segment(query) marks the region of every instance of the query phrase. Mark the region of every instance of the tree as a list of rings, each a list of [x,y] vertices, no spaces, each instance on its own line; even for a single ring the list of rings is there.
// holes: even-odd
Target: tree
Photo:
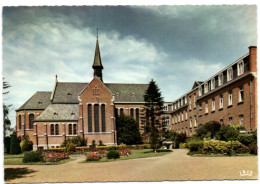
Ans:
[[[4,136],[6,136],[7,131],[8,131],[12,130],[10,129],[11,121],[10,121],[8,116],[9,112],[9,108],[13,105],[9,104],[11,105],[7,105],[3,103],[3,124]],[[3,93],[1,94],[5,95],[9,93],[10,92],[5,90],[7,89],[12,86],[3,78]]]
[[[209,121],[211,122],[208,122],[203,125],[201,124],[197,130],[196,131],[196,137],[201,138],[201,139],[206,138],[209,134],[211,139],[213,139],[216,135],[219,130],[220,130],[221,126],[219,122],[213,121]]]
[[[145,130],[147,131],[144,133],[150,135],[150,140],[151,146],[155,153],[156,153],[157,149],[159,148],[162,137],[162,133],[160,129],[162,125],[161,124],[160,117],[162,113],[163,99],[161,96],[161,93],[159,88],[155,81],[152,79],[150,82],[148,87],[144,94],[145,108],[145,116],[146,114],[145,121]]]
[[[23,140],[22,140],[20,144],[21,150],[23,152],[27,151],[31,151],[33,148],[33,142],[29,137],[28,135],[25,135]]]
[[[116,120],[117,134],[117,138],[118,144],[122,144],[121,143],[129,145],[142,143],[141,135],[140,134],[139,130],[139,126],[137,122],[131,117],[130,116],[120,115]]]
[[[16,132],[15,132],[11,135],[10,146],[10,154],[19,154],[21,153],[20,142],[18,138],[17,137]]]

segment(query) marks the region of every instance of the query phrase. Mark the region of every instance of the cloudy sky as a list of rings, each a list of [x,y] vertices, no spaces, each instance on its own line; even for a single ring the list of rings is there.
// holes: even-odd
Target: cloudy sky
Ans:
[[[3,29],[2,43],[3,55],[2,76],[11,84],[10,93],[3,98],[5,103],[14,104],[10,116],[13,126],[15,122],[15,110],[19,107],[37,91],[52,91],[56,73],[58,76],[58,80],[62,82],[89,82],[93,76],[92,66],[96,39],[96,28],[99,28],[99,39],[102,61],[104,67],[103,74],[104,82],[127,83],[148,83],[153,78],[159,86],[166,101],[172,101],[190,90],[195,80],[204,81],[248,52],[248,46],[257,44],[256,15],[256,5],[220,5],[216,6],[111,6],[57,7],[3,7],[2,17]]]

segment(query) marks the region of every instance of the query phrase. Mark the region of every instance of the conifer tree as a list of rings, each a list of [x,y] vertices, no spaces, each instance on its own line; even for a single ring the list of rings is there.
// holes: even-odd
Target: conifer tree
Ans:
[[[156,152],[160,145],[162,135],[161,129],[160,131],[162,124],[161,126],[160,115],[162,114],[163,98],[161,97],[161,93],[159,88],[155,81],[152,79],[150,82],[148,87],[144,94],[145,108],[145,116],[146,114],[145,121],[145,135],[149,136],[152,149]]]
[[[15,132],[11,135],[10,146],[10,154],[20,154],[21,152],[20,142],[17,137],[16,132]]]

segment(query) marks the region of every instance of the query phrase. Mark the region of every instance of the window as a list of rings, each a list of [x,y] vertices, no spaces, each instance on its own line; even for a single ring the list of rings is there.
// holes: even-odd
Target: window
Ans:
[[[51,124],[51,135],[54,135],[54,124]]]
[[[19,124],[19,128],[21,131],[21,116],[20,114],[18,118]]]
[[[199,107],[200,105],[200,110],[202,110],[202,104],[200,102]]]
[[[238,76],[244,73],[244,63],[245,62],[241,61],[237,64],[238,72]]]
[[[72,124],[69,124],[69,135],[72,135]]]
[[[94,106],[94,126],[95,132],[99,132],[99,106],[100,105],[96,104]]]
[[[181,101],[181,107],[183,104],[183,99],[179,100]]]
[[[228,94],[228,105],[231,106],[232,104],[232,91],[229,91]]]
[[[101,111],[102,125],[102,132],[105,132],[106,130],[106,122],[105,109],[105,104],[102,104],[101,107]]]
[[[192,108],[192,102],[191,97],[190,95],[189,99],[190,111]]]
[[[192,117],[190,117],[190,127],[192,127]]]
[[[180,122],[180,114],[178,114],[178,122]]]
[[[197,126],[197,122],[196,115],[194,117],[194,127],[196,127]]]
[[[77,125],[75,124],[73,124],[73,134],[76,135],[77,135]]]
[[[188,115],[186,110],[185,116],[185,120],[187,120],[187,117]]]
[[[211,80],[211,90],[215,89],[215,78],[214,78],[212,79]]]
[[[34,118],[34,114],[29,114],[29,129],[33,129]]]
[[[229,123],[232,124],[233,122],[232,117],[229,117]]]
[[[185,96],[184,100],[185,98],[185,104],[187,104],[187,96]]]
[[[138,124],[139,122],[139,109],[136,109],[136,120]]]
[[[219,108],[222,109],[223,107],[223,95],[220,95],[220,101]]]
[[[227,71],[227,81],[229,81],[233,79],[233,72],[232,68],[229,68]]]
[[[205,112],[207,115],[208,111],[208,102],[205,102]]]
[[[130,110],[130,115],[133,119],[134,117],[134,109],[132,107]],[[167,107],[167,106],[166,105],[166,107]]]
[[[88,132],[92,132],[92,105],[90,104],[88,104]]]
[[[196,93],[194,93],[194,108],[196,108]]]
[[[184,119],[184,115],[182,111],[182,122]]]
[[[59,124],[55,124],[55,135],[59,135]]]
[[[244,127],[244,115],[239,115],[239,121],[240,125]]]
[[[208,91],[208,85],[207,81],[204,85],[204,93],[207,93]]]
[[[223,119],[220,119],[220,124],[223,125],[224,125],[224,123]]]
[[[215,111],[215,98],[212,98],[212,111]]]
[[[223,73],[222,73],[218,75],[218,86],[221,86],[223,83]]]
[[[201,96],[202,94],[202,88],[203,87],[199,86],[198,91],[198,95]]]
[[[124,113],[124,109],[122,107],[120,110],[120,115],[121,117]]]
[[[244,97],[243,86],[240,86],[239,89],[239,102],[243,102],[244,101]]]

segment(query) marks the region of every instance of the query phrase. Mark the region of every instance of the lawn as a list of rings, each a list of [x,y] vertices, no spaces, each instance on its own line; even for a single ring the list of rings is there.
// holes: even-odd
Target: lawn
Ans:
[[[71,159],[71,158],[58,161],[59,162],[36,162],[24,163],[22,162],[23,156],[23,154],[18,154],[20,155],[4,155],[4,165],[55,165],[62,164],[73,160],[75,159]]]
[[[131,150],[131,155],[127,156],[120,156],[120,158],[118,159],[108,159],[105,157],[104,156],[101,160],[97,161],[83,161],[80,163],[93,163],[104,162],[108,162],[122,160],[134,159],[143,158],[153,157],[158,156],[162,156],[166,154],[168,154],[173,151],[171,150],[158,150],[158,152],[156,153],[152,152],[154,151],[150,149],[144,149],[140,150]]]
[[[191,152],[187,154],[187,155],[195,157],[231,157],[227,154],[212,154],[214,153],[210,154],[199,154],[195,152]],[[252,156],[258,156],[253,154],[243,153],[245,154],[237,154],[234,156],[232,157],[237,157]]]

